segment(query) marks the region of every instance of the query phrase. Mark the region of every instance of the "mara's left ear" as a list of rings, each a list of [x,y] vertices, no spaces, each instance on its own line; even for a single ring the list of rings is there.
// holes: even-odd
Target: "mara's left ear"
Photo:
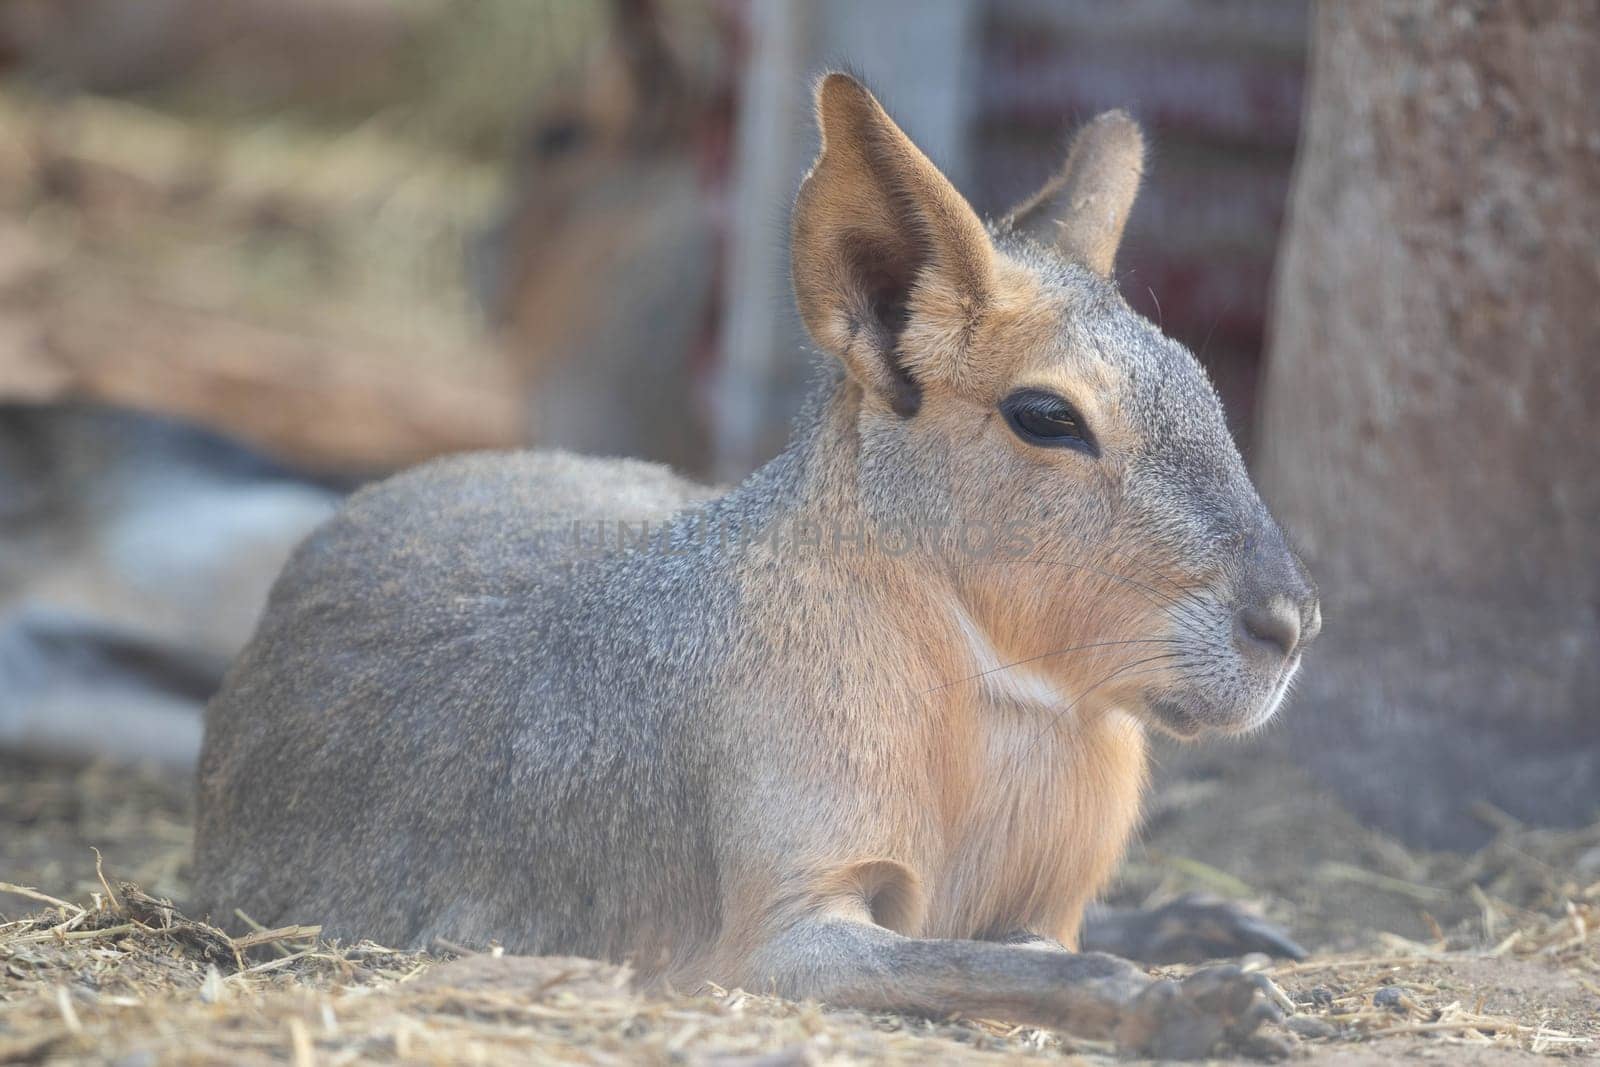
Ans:
[[[966,340],[989,299],[994,252],[984,226],[961,195],[892,120],[869,91],[848,75],[833,73],[822,79],[815,96],[822,151],[801,187],[793,210],[792,269],[798,307],[815,343],[841,360],[852,377],[903,417],[917,413],[922,386],[931,375],[956,375]],[[900,342],[915,313],[918,336],[928,339],[912,354],[901,353]]]
[[[1029,233],[1045,243],[1058,245],[1069,258],[1084,264],[1105,278],[1110,276],[1123,231],[1138,191],[1143,169],[1144,141],[1138,125],[1122,110],[1104,112],[1082,128],[1074,138],[1062,168],[1042,189],[1014,209],[1001,224],[1014,230]]]

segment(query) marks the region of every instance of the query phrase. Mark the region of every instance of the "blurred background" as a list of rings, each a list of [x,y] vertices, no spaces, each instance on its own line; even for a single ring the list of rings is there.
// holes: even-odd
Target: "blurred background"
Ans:
[[[1122,257],[1127,297],[1201,355],[1222,388],[1240,442],[1250,445],[1271,269],[1287,195],[1306,75],[1306,5],[1195,2],[1112,5],[1005,0],[876,3],[706,0],[15,0],[0,12],[0,399],[54,407],[10,408],[8,453],[13,526],[0,550],[10,554],[11,661],[54,655],[59,668],[33,668],[31,726],[0,727],[69,750],[82,746],[83,624],[136,644],[204,652],[213,666],[241,644],[282,553],[347,487],[445,452],[536,444],[657,459],[704,478],[736,480],[782,447],[814,360],[791,304],[786,245],[788,204],[816,149],[808,85],[818,70],[841,64],[864,74],[913,136],[986,214],[1001,214],[1054,171],[1075,124],[1113,105],[1136,111],[1155,141],[1153,172]],[[169,725],[191,735],[193,692],[182,691]],[[243,456],[276,469],[241,475]]]
[[[295,0],[16,0],[0,12],[4,69],[4,345],[0,389],[15,399],[89,398],[185,417],[312,470],[367,475],[460,448],[543,442],[638,453],[702,473],[740,474],[780,447],[807,369],[787,290],[787,204],[815,149],[807,84],[819,68],[844,64],[868,77],[903,123],[985,214],[1000,214],[1052,172],[1072,125],[1112,105],[1135,109],[1157,143],[1154,172],[1123,259],[1128,297],[1207,358],[1246,438],[1260,364],[1267,290],[1299,124],[1307,42],[1306,5],[1203,2],[1117,5],[1006,0],[881,4],[661,0]],[[624,403],[630,419],[596,420]]]
[[[1263,742],[1167,757],[1151,833],[1177,810],[1245,797],[1184,838],[1256,887],[1315,897],[1328,861],[1393,880],[1423,877],[1386,843],[1473,849],[1513,825],[1586,826],[1600,814],[1600,379],[1600,7],[1578,0],[1520,5],[1439,0],[1314,5],[1296,0],[608,0],[8,0],[0,6],[0,772],[0,821],[20,827],[66,824],[120,805],[116,772],[61,770],[89,758],[188,769],[199,741],[199,708],[244,640],[283,556],[354,485],[445,452],[535,444],[658,459],[710,480],[736,480],[781,447],[811,364],[787,283],[787,207],[815,148],[808,84],[827,65],[856,70],[984,215],[1000,214],[1051,173],[1074,125],[1111,106],[1130,109],[1153,144],[1147,177],[1117,268],[1126,299],[1194,351],[1215,378],[1240,447],[1322,583],[1327,626],[1282,725]],[[17,834],[0,861],[59,875],[63,844]],[[184,840],[186,791],[123,831]],[[154,885],[181,886],[179,851],[130,848]],[[1302,829],[1241,827],[1275,804]],[[1390,929],[1422,929],[1415,898],[1396,906]],[[1140,890],[1176,887],[1164,866]]]

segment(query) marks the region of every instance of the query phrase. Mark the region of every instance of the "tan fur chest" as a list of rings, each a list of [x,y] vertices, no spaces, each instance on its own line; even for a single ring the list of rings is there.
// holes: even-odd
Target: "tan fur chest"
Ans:
[[[992,697],[969,710],[965,758],[950,762],[942,863],[930,879],[926,936],[994,937],[1025,930],[1075,946],[1083,910],[1108,882],[1137,822],[1146,761],[1143,729],[1128,716],[1112,710],[1085,721],[1066,711],[1016,699]]]

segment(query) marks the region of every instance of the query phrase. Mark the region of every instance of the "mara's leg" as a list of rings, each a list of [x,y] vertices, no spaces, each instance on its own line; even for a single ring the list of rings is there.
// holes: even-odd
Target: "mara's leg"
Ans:
[[[1301,960],[1307,954],[1286,931],[1240,905],[1201,894],[1186,894],[1167,904],[1149,909],[1090,908],[1084,919],[1079,942],[1084,951],[1103,952],[1152,964],[1191,962],[1238,956],[1253,952]]]
[[[977,941],[914,939],[855,918],[820,916],[799,921],[757,954],[748,977],[752,986],[796,998],[813,998],[835,1006],[911,1012],[939,1017],[954,1013],[1061,1029],[1086,1038],[1113,1039],[1129,1050],[1172,1059],[1207,1056],[1220,1041],[1250,1051],[1279,1052],[1273,1041],[1255,1033],[1263,1021],[1277,1018],[1277,1010],[1265,996],[1265,980],[1232,967],[1210,968],[1178,982],[1153,980],[1126,961],[1103,955]]]

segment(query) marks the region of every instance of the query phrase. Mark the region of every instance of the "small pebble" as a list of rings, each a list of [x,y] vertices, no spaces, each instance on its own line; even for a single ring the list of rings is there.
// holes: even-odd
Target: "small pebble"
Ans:
[[[1316,1006],[1326,1008],[1331,1006],[1335,999],[1335,992],[1325,985],[1319,985],[1312,988],[1309,995],[1312,1003]]]
[[[1372,999],[1374,1006],[1399,1011],[1404,1010],[1405,992],[1397,986],[1387,986],[1375,991]]]

